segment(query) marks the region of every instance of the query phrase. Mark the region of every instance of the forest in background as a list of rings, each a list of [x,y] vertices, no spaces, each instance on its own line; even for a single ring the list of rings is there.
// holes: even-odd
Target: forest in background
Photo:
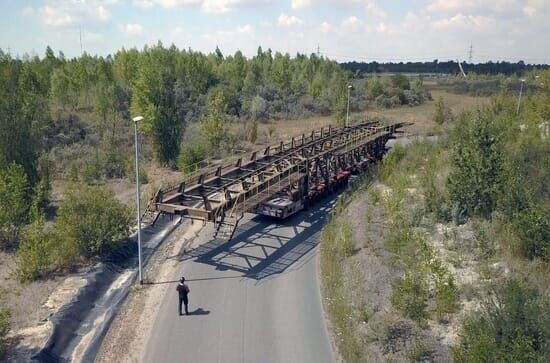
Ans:
[[[436,60],[429,62],[405,62],[393,63],[395,62],[380,63],[375,61],[369,62],[358,62],[354,61],[341,63],[342,68],[351,71],[355,74],[360,73],[384,73],[388,72],[395,73],[424,73],[447,74],[455,75],[460,73],[458,62],[453,60],[445,61]],[[465,72],[469,74],[474,73],[486,75],[495,75],[502,74],[508,76],[515,74],[522,74],[529,71],[548,69],[550,65],[544,64],[527,64],[522,61],[516,63],[504,61],[496,62],[489,61],[484,63],[473,63],[461,62],[462,66]]]

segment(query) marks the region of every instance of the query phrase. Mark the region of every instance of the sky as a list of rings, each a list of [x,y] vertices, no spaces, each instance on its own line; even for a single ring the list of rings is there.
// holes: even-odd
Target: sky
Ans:
[[[241,50],[246,56],[255,55],[258,46],[293,55],[298,52],[308,54],[317,52],[336,61],[425,61],[458,59],[468,62],[471,48],[472,61],[476,63],[491,60],[523,61],[530,63],[550,63],[550,0],[283,0],[36,0],[30,1],[0,0],[0,48],[14,56],[43,55],[47,45],[69,57],[79,56],[82,50],[90,54],[104,56],[115,53],[119,49],[156,44],[159,40],[166,46],[174,44],[179,48],[191,49],[209,53],[218,46],[225,55]]]

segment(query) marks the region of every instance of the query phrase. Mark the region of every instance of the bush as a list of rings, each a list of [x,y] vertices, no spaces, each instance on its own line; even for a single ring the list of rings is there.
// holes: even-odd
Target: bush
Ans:
[[[452,121],[453,117],[452,113],[450,108],[445,105],[442,97],[439,97],[438,101],[436,102],[435,107],[434,121],[438,124],[440,125],[446,122],[448,122]]]
[[[483,110],[472,114],[466,114],[461,121],[460,125],[454,132],[454,142],[452,148],[452,159],[451,163],[452,169],[447,182],[450,197],[451,201],[457,204],[460,209],[470,216],[477,216],[488,217],[495,208],[501,185],[503,166],[503,148],[500,138],[500,132],[496,125],[496,116],[487,110]]]
[[[510,280],[496,290],[494,294],[484,302],[481,309],[471,314],[463,323],[459,342],[453,350],[454,361],[458,363],[465,362],[545,362],[550,355],[550,301],[542,296],[532,287],[525,282],[516,280]]]
[[[183,148],[180,153],[177,164],[179,170],[185,175],[199,169],[200,165],[198,164],[202,161],[207,157],[208,151],[204,144],[193,144],[195,145],[190,145]]]
[[[10,322],[11,312],[9,309],[5,308],[0,308],[0,359],[3,355],[5,350],[5,339],[10,330]]]
[[[459,292],[453,277],[447,274],[446,274],[444,279],[441,281],[436,281],[436,289],[434,297],[436,305],[436,311],[437,317],[440,321],[442,319],[445,313],[449,313],[453,312],[458,308]]]
[[[79,255],[88,258],[95,255],[107,253],[117,246],[123,238],[127,236],[132,219],[130,210],[116,199],[113,194],[103,187],[81,186],[71,186],[66,193],[66,199],[59,208],[56,222],[60,237],[68,248],[76,248]]]
[[[27,227],[24,233],[17,253],[18,259],[18,266],[17,273],[21,281],[31,281],[45,276],[55,270],[62,265],[62,257],[68,258],[72,251],[62,248],[60,241],[52,227],[45,227],[43,219],[40,218]]]
[[[133,163],[129,163],[128,162],[127,167],[128,178],[130,182],[135,183],[136,179],[135,174],[135,164]],[[140,184],[148,184],[149,181],[147,172],[145,168],[144,167],[140,166],[139,171]]]
[[[393,87],[398,88],[402,90],[409,90],[410,88],[410,82],[407,76],[406,76],[402,74],[398,74],[393,77],[392,78],[392,83]]]
[[[423,321],[427,316],[426,310],[427,289],[421,275],[418,275],[414,273],[407,273],[405,277],[397,281],[393,286],[393,292],[391,298],[392,305],[403,313],[408,318],[418,321]]]
[[[386,108],[392,108],[400,104],[401,102],[398,96],[392,96],[384,95],[384,94],[377,97],[376,96],[375,102],[378,106]]]
[[[17,164],[12,164],[4,169],[0,169],[0,247],[2,248],[11,246],[16,244],[21,226],[25,221],[28,209],[28,202],[27,198],[29,191],[29,185],[23,167]]]
[[[268,106],[266,100],[257,94],[251,101],[250,110],[250,117],[255,120],[262,121],[266,121],[269,119]]]
[[[522,242],[521,248],[524,256],[530,259],[533,259],[537,257],[542,258],[545,262],[550,262],[550,217],[548,210],[544,211],[537,208],[530,208],[515,215],[513,222],[517,235],[521,238]]]

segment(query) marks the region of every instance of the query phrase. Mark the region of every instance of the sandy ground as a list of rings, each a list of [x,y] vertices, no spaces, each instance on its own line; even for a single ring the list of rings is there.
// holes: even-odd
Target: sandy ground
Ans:
[[[9,362],[21,362],[30,361],[30,357],[36,353],[45,343],[49,337],[52,330],[52,325],[48,318],[63,305],[70,301],[75,293],[85,282],[81,277],[54,276],[50,279],[43,280],[21,285],[15,275],[15,257],[11,254],[0,252],[0,277],[2,293],[0,299],[1,305],[10,309],[12,313],[11,324],[11,331],[8,337],[8,351],[5,360]]]

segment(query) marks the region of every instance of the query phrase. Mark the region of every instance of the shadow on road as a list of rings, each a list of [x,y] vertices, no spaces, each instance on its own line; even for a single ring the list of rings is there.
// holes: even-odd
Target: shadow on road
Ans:
[[[192,259],[196,262],[212,265],[218,270],[231,270],[241,272],[243,277],[261,280],[285,271],[318,245],[320,241],[320,233],[327,217],[340,193],[335,193],[326,199],[303,211],[285,220],[273,219],[261,216],[254,217],[245,223],[239,225],[232,240],[228,241],[214,239],[190,251],[170,258],[184,261]]]
[[[200,281],[217,280],[233,279],[238,278],[247,277],[244,275],[237,275],[235,276],[214,277],[206,278],[198,278],[190,279],[186,278],[186,282]],[[179,278],[178,280],[155,281],[144,281],[144,284],[147,285],[168,284],[171,283],[178,283],[180,282]]]
[[[188,315],[188,316],[192,316],[209,315],[210,313],[210,311],[209,310],[205,310],[202,308],[198,308],[193,311],[190,311]]]

